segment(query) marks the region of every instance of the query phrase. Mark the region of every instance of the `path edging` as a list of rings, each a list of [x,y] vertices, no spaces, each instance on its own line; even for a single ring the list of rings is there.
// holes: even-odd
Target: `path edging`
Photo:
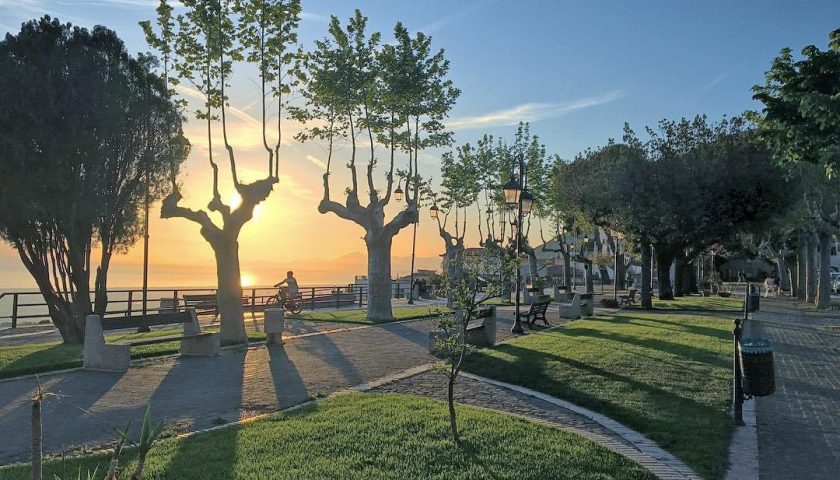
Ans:
[[[668,471],[652,472],[658,476],[672,476],[676,473],[685,478],[699,480],[703,478],[695,472],[683,462],[640,433],[608,417],[572,403],[531,389],[491,379],[462,371],[461,375],[479,381],[527,395],[574,412],[587,418],[612,431],[644,453],[657,460],[668,467]]]

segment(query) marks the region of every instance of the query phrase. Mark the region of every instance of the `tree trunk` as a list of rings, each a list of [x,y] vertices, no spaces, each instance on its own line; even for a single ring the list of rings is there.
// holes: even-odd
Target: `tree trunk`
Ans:
[[[816,304],[819,309],[829,309],[831,304],[830,253],[830,246],[831,236],[828,232],[819,232],[819,260],[820,264],[819,283]]]
[[[567,293],[571,291],[572,268],[570,254],[565,251],[561,253],[564,263],[564,283],[567,289]]]
[[[641,276],[641,308],[646,309],[652,309],[652,271],[652,257],[651,246],[648,244],[643,242],[641,246],[641,267],[642,271]]]
[[[807,242],[803,237],[801,239],[797,253],[797,281],[796,298],[801,301],[805,301],[806,296],[805,294],[807,279],[806,271],[807,269]]]
[[[448,389],[447,396],[450,419],[450,426],[453,437],[454,444],[460,444],[460,440],[457,425],[456,413],[454,403],[454,390],[455,376],[452,372],[448,381]]]
[[[786,291],[790,290],[791,286],[789,274],[788,269],[787,259],[785,255],[776,255],[777,270],[777,274],[779,278],[781,290]]]
[[[19,248],[17,249],[25,266],[37,284],[39,291],[43,297],[47,306],[50,318],[60,334],[64,343],[71,344],[82,344],[84,340],[85,318],[90,311],[88,302],[88,309],[81,305],[68,302],[57,294],[50,282],[49,270],[42,265],[30,261]]]
[[[816,303],[818,281],[818,277],[816,271],[818,263],[817,252],[817,242],[816,235],[812,233],[808,234],[809,240],[807,246],[806,284],[806,303]]]
[[[366,235],[366,242],[368,257],[368,307],[367,311],[368,319],[375,321],[387,321],[393,319],[391,296],[391,255],[392,237],[369,239]]]
[[[211,244],[215,254],[217,270],[217,302],[220,319],[220,339],[223,344],[243,344],[248,342],[244,324],[241,278],[238,250],[238,241],[234,238],[224,238]]]
[[[685,292],[690,293],[699,293],[697,272],[696,259],[688,260],[686,264],[685,275]]]
[[[670,268],[673,261],[672,257],[666,253],[661,248],[657,248],[656,251],[657,275],[658,279],[658,298],[661,300],[674,300],[674,294],[670,278]]]
[[[625,268],[623,255],[617,252],[616,252],[615,256],[614,275],[614,283],[616,290],[622,290],[626,289],[625,279],[626,273],[626,268]]]
[[[674,260],[675,270],[673,292],[673,297],[681,297],[686,294],[684,278],[686,266],[685,257],[681,254]]]
[[[446,258],[446,273],[449,281],[457,280],[459,278],[463,275],[463,260],[464,246],[462,242],[458,242],[454,245],[446,241],[445,260]],[[453,304],[451,295],[447,295],[447,306],[451,308]]]

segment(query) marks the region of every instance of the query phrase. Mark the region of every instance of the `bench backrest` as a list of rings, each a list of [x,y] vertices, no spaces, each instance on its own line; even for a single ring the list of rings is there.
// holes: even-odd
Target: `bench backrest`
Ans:
[[[183,297],[185,303],[203,303],[210,302],[215,303],[217,300],[217,296],[214,294],[184,294]]]
[[[546,300],[544,301],[536,302],[530,305],[530,313],[542,314],[546,313],[548,307],[550,302]]]
[[[593,294],[591,293],[583,293],[585,294],[580,294],[581,301],[582,300],[592,300]]]
[[[493,311],[493,307],[482,307],[474,311],[471,316],[473,320],[479,320],[492,317]]]
[[[187,310],[179,312],[167,312],[152,314],[148,314],[145,316],[135,316],[115,318],[107,318],[102,321],[102,328],[104,331],[111,330],[124,329],[186,323],[194,321],[191,312]]]

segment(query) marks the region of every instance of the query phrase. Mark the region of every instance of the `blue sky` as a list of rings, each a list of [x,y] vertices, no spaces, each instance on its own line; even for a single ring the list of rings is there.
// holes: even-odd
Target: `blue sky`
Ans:
[[[760,82],[773,57],[786,45],[798,50],[809,43],[825,48],[828,32],[840,26],[840,0],[790,1],[654,1],[354,0],[303,0],[304,15],[299,34],[304,46],[325,35],[330,13],[345,19],[358,7],[370,18],[370,28],[384,32],[386,41],[396,20],[402,20],[410,30],[432,34],[435,46],[445,48],[451,63],[451,77],[463,92],[448,121],[459,143],[475,140],[485,133],[511,138],[517,121],[530,121],[549,151],[569,160],[585,148],[603,145],[611,137],[620,138],[625,120],[639,132],[660,120],[705,113],[714,119],[756,108],[749,88]],[[279,191],[261,205],[262,213],[240,235],[243,272],[259,284],[274,283],[288,269],[302,272],[302,283],[347,282],[366,268],[360,228],[331,215],[319,215],[315,210],[320,199],[323,151],[318,146],[293,142],[283,145]],[[18,30],[20,22],[47,14],[84,26],[102,24],[117,31],[131,52],[148,50],[136,22],[153,17],[158,0],[0,0],[0,32]],[[213,255],[192,224],[182,220],[162,220],[152,217],[152,285],[212,285]],[[253,84],[255,75],[247,70],[233,80],[232,105],[238,108],[231,125],[241,174],[265,175],[255,167],[263,164],[261,148],[254,144],[258,94]],[[184,128],[195,147],[182,172],[184,202],[193,209],[206,206],[210,184],[201,125],[191,122]],[[438,268],[443,247],[436,228],[424,213],[417,233],[418,268]],[[111,286],[139,285],[142,257],[137,246],[112,261]],[[33,285],[12,248],[0,244],[0,286],[29,286]],[[394,239],[393,274],[407,274],[411,249],[410,228]],[[441,151],[430,151],[421,157],[421,173],[439,178],[438,159]],[[332,173],[333,191],[341,191],[346,183],[346,171]],[[387,208],[389,217],[404,207],[395,203]],[[225,199],[234,192],[230,185],[221,185]],[[477,231],[467,236],[469,246],[477,244]]]
[[[584,148],[604,143],[608,137],[619,137],[624,120],[638,129],[657,120],[706,113],[713,118],[754,108],[748,89],[761,79],[772,58],[784,45],[798,48],[811,42],[824,47],[829,30],[840,27],[840,0],[828,1],[506,1],[500,0],[428,1],[361,0],[351,1],[303,0],[305,16],[300,33],[305,45],[324,34],[328,15],[349,16],[357,6],[369,17],[373,28],[387,33],[397,19],[413,30],[422,30],[434,36],[436,45],[446,48],[452,63],[452,77],[464,93],[453,112],[459,141],[467,141],[485,132],[509,135],[511,122],[529,119],[550,150],[568,158]],[[22,21],[46,12],[83,25],[104,24],[116,30],[133,52],[146,49],[136,21],[151,17],[156,0],[0,0],[0,32],[14,28]]]

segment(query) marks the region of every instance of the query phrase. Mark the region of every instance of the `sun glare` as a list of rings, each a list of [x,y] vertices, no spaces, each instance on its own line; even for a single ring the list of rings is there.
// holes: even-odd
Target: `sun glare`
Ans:
[[[235,209],[239,207],[241,205],[242,201],[241,197],[240,196],[237,192],[235,192],[230,195],[228,203],[231,209]]]
[[[241,278],[241,286],[244,287],[249,287],[254,286],[256,281],[255,277],[254,277],[250,275],[242,275]]]

